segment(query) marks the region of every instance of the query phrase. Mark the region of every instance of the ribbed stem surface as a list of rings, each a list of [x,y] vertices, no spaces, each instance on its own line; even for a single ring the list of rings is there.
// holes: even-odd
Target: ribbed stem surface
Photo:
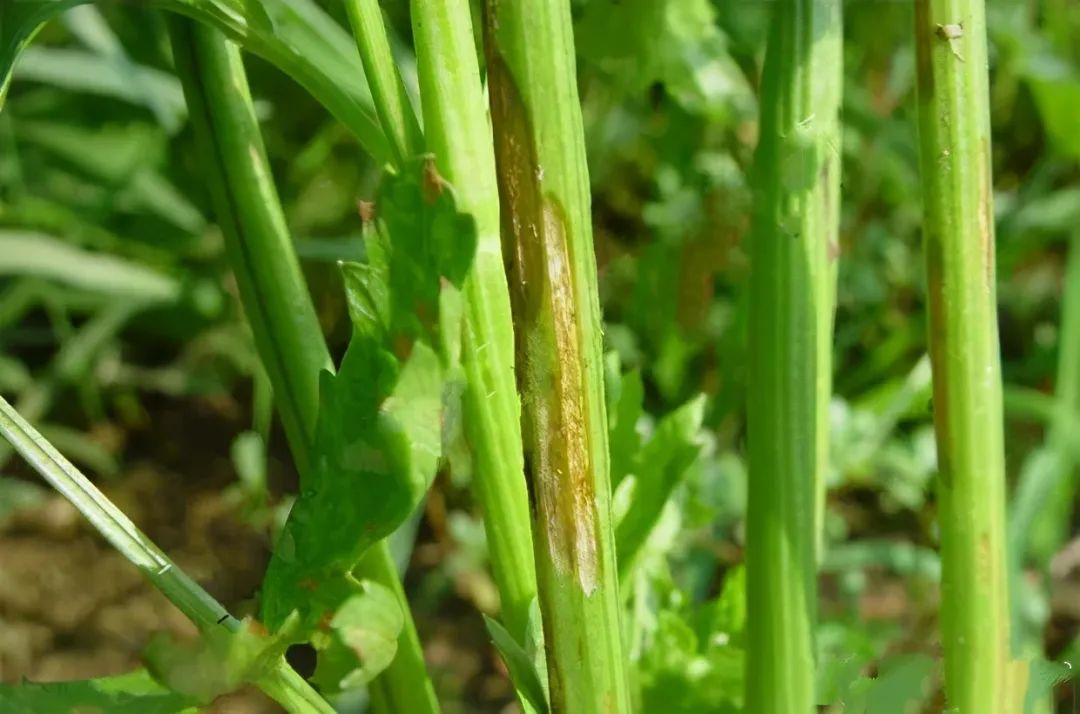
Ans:
[[[610,483],[602,376],[601,327],[590,213],[590,197],[569,2],[565,0],[487,0],[485,26],[487,65],[506,250],[509,255],[511,299],[515,319],[519,382],[523,398],[523,433],[534,523],[536,560],[545,634],[552,709],[556,712],[627,712],[629,708],[610,505]]]
[[[986,27],[983,0],[916,0],[916,34],[919,128],[924,212],[924,233],[930,313],[929,340],[934,386],[933,406],[939,465],[937,489],[943,568],[941,619],[947,704],[963,714],[1004,711],[1008,701],[1009,628],[1004,525],[1005,482],[1001,378],[996,302]]]
[[[783,0],[775,6],[763,74],[760,139],[753,174],[756,205],[751,253],[750,360],[748,399],[749,481],[747,528],[748,639],[746,689],[746,710],[768,714],[806,714],[814,705],[816,593],[816,572],[827,460],[827,412],[831,381],[831,354],[839,193],[841,62],[841,0]]]
[[[319,403],[318,374],[333,367],[285,222],[269,169],[240,54],[236,47],[215,31],[175,17],[169,24],[176,64],[203,159],[204,173],[240,292],[241,300],[272,384],[276,403],[303,483],[309,468]],[[385,542],[379,542],[357,568],[356,576],[373,580],[398,593],[405,620],[395,660],[373,683],[390,707],[385,711],[438,712],[438,708],[408,604]]]
[[[479,70],[468,0],[412,0],[412,19],[428,148],[434,154],[438,168],[453,186],[460,209],[473,215],[478,234],[476,255],[465,288],[466,308],[463,359],[468,381],[465,403],[465,427],[474,463],[473,485],[481,502],[494,575],[502,601],[502,617],[510,634],[523,643],[530,605],[537,591],[520,428],[520,406],[514,375],[514,332],[501,246],[499,200],[491,130]]]

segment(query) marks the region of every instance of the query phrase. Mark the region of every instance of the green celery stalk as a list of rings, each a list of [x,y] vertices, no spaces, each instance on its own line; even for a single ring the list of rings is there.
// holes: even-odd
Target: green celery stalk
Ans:
[[[918,0],[916,4],[916,43],[919,128],[929,308],[929,341],[934,387],[933,406],[940,468],[937,486],[943,569],[941,620],[947,705],[964,714],[1007,711],[1010,705],[1009,660],[1009,621],[1005,549],[1005,476],[1001,374],[997,323],[991,171],[991,149],[985,11],[983,0]]]
[[[205,175],[248,319],[273,388],[276,402],[302,481],[310,466],[319,399],[318,374],[333,367],[285,222],[269,169],[239,50],[216,31],[182,19],[170,18],[170,32],[175,60],[204,162]],[[385,542],[377,544],[356,569],[358,577],[371,579],[397,592],[406,619],[394,661],[371,685],[379,700],[387,703],[387,711],[438,712],[438,705],[425,665],[414,623],[395,566]]]
[[[482,506],[493,570],[502,601],[502,617],[510,633],[521,643],[525,641],[530,605],[537,593],[520,425],[520,406],[515,383],[513,326],[501,245],[499,201],[491,133],[473,37],[472,22],[468,0],[412,0],[412,19],[428,147],[435,156],[436,164],[454,188],[459,208],[475,217],[478,240],[472,271],[465,286],[466,312],[463,358],[469,386],[465,399],[465,426],[475,465],[473,483]]]
[[[511,302],[515,318],[519,379],[523,396],[523,431],[536,541],[536,564],[544,623],[551,706],[554,712],[627,712],[629,705],[610,504],[610,479],[602,375],[601,325],[590,213],[590,192],[577,81],[569,0],[487,0],[485,42],[505,247],[510,259]]]
[[[408,159],[423,152],[423,137],[414,111],[392,55],[388,36],[378,0],[346,0],[345,4],[362,61],[367,81],[371,91],[377,116],[388,141],[393,164],[401,168]]]
[[[746,693],[746,711],[766,713],[808,713],[815,703],[814,629],[816,618],[816,565],[819,552],[827,449],[827,413],[831,382],[831,353],[838,212],[842,18],[841,0],[783,0],[775,6],[762,78],[760,139],[755,160],[753,180],[756,194],[750,287],[750,364],[748,393],[749,481],[746,563],[748,601]]]

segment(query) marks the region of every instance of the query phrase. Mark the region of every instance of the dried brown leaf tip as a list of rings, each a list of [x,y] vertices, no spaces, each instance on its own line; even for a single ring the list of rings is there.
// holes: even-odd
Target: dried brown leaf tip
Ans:
[[[377,216],[376,205],[374,202],[362,200],[357,200],[357,211],[363,223],[367,224],[375,220]]]
[[[436,165],[434,155],[427,155],[424,160],[422,186],[422,190],[425,201],[430,204],[434,203],[441,195],[446,185],[446,181],[440,174]]]

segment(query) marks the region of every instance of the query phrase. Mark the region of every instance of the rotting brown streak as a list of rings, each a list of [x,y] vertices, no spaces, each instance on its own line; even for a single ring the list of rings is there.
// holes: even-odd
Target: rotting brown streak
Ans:
[[[544,195],[530,120],[519,90],[491,35],[490,20],[486,24],[487,63],[502,214],[502,231],[515,325],[515,342],[519,386],[523,396],[523,426],[530,497],[535,519],[539,519],[539,543],[546,547],[558,575],[575,577],[587,595],[596,590],[598,561],[594,486],[592,478],[591,448],[584,393],[583,362],[576,311],[575,278],[565,215],[554,197]]]

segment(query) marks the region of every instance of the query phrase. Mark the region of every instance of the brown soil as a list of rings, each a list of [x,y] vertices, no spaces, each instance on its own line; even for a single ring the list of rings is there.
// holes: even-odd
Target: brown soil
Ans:
[[[194,637],[195,628],[124,559],[109,547],[63,497],[50,494],[42,503],[0,523],[0,682],[57,681],[115,675],[140,667],[142,650],[154,633],[165,632],[181,637]],[[271,553],[266,525],[251,523],[222,493],[236,480],[228,456],[231,439],[251,422],[232,401],[153,404],[145,424],[125,432],[122,462],[131,464],[124,474],[98,487],[189,574],[235,614],[253,613],[255,593]],[[474,605],[469,577],[439,578],[440,560],[455,549],[444,528],[430,522],[423,524],[407,583],[411,599],[420,599],[415,614],[429,664],[445,712],[500,712],[514,707],[512,690]],[[282,709],[253,688],[221,699],[205,711],[220,714],[268,714]],[[270,477],[273,491],[292,489],[295,483],[280,434],[273,436],[279,451],[271,456]],[[3,471],[40,484],[39,480],[16,458]]]

